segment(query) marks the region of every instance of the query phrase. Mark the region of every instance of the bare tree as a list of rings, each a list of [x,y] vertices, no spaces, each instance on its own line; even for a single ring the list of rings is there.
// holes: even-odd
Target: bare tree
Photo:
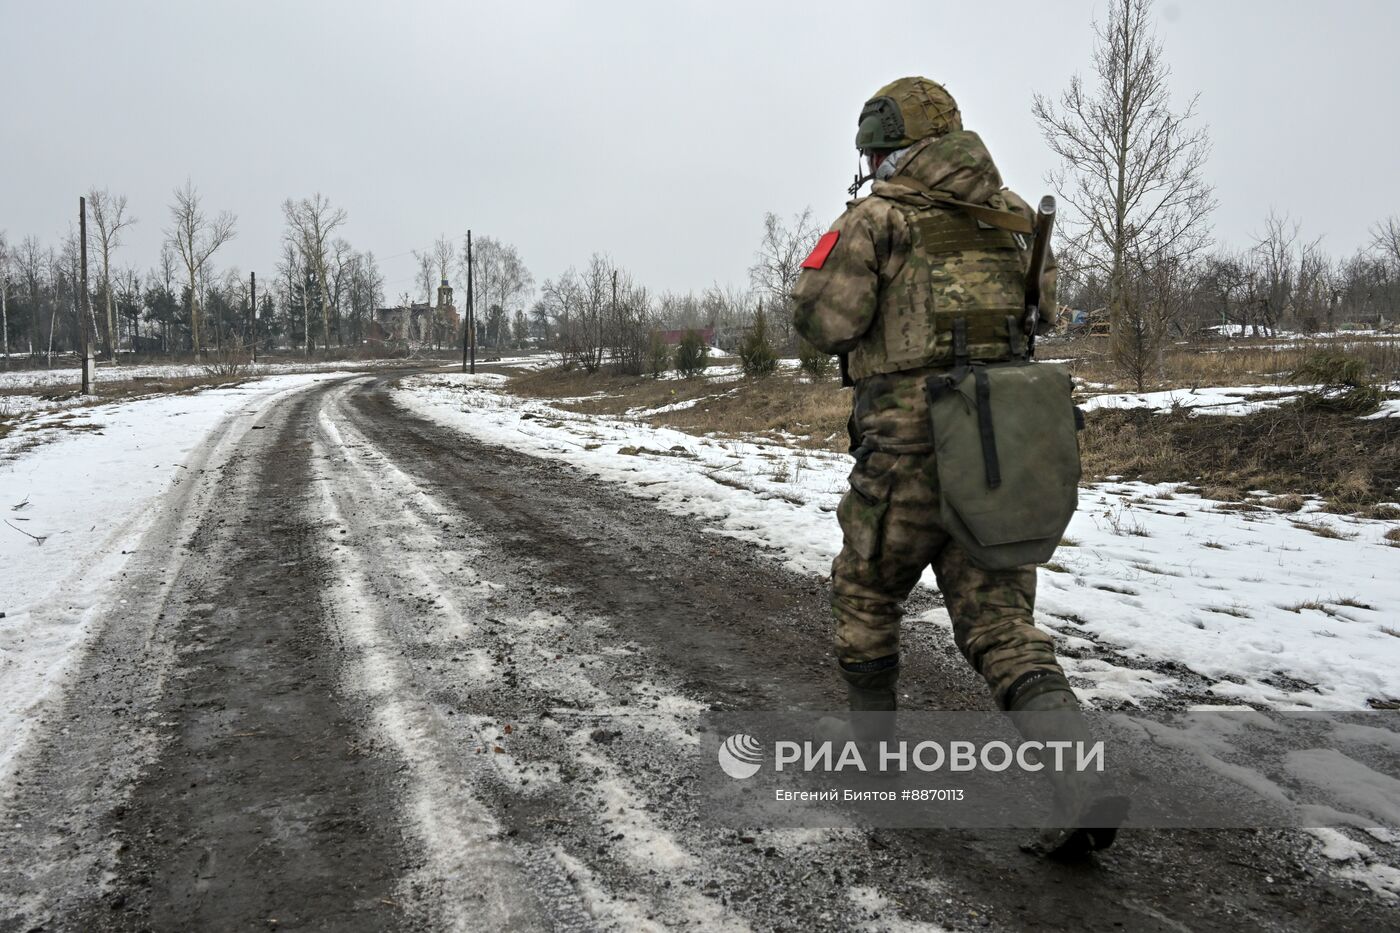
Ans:
[[[432,246],[430,253],[439,281],[448,280],[448,273],[454,257],[454,247],[452,241],[445,236],[439,236]],[[431,303],[433,295],[429,293],[428,299]]]
[[[356,255],[348,241],[343,238],[337,238],[331,244],[329,262],[330,277],[329,281],[330,301],[335,333],[338,346],[344,347],[343,308],[350,293]]]
[[[1276,328],[1284,315],[1293,311],[1298,272],[1297,256],[1301,225],[1286,214],[1280,214],[1271,209],[1265,220],[1263,233],[1257,235],[1251,251],[1256,279],[1256,297],[1260,317],[1267,333]]]
[[[437,268],[436,261],[431,251],[418,252],[414,251],[413,255],[418,264],[416,275],[418,285],[422,288],[424,296],[424,303],[432,305],[434,290],[437,284],[435,275]]]
[[[176,251],[185,265],[189,292],[191,340],[194,355],[199,358],[201,351],[199,292],[200,278],[213,254],[225,243],[235,236],[236,216],[226,210],[211,221],[203,211],[197,190],[188,179],[184,187],[174,190],[175,203],[170,206],[172,225],[166,232],[167,241]]]
[[[1371,230],[1372,238],[1371,247],[1374,252],[1383,258],[1386,263],[1396,270],[1400,272],[1400,217],[1393,216],[1376,224]]]
[[[44,278],[48,265],[44,250],[39,240],[31,234],[22,241],[15,255],[15,259],[26,300],[29,319],[27,349],[30,356],[34,355],[34,338],[41,335],[41,324]]]
[[[346,222],[347,214],[343,208],[333,208],[328,198],[317,192],[313,197],[294,201],[289,198],[283,202],[283,212],[292,236],[317,277],[322,326],[323,351],[329,353],[330,331],[328,252],[332,233]]]
[[[770,308],[778,309],[776,316],[781,330],[784,349],[790,345],[792,335],[791,292],[801,270],[801,263],[811,251],[820,234],[812,218],[811,208],[807,208],[793,217],[790,224],[786,223],[777,215],[771,212],[765,214],[763,236],[749,275],[752,286],[768,300]]]
[[[522,310],[533,288],[533,277],[522,261],[515,246],[484,235],[473,241],[474,296],[478,307],[485,307],[486,338],[493,345],[499,345],[511,310]],[[466,280],[466,253],[464,244],[458,259],[459,275]]]
[[[1052,151],[1062,163],[1048,179],[1072,210],[1066,227],[1079,257],[1107,281],[1110,319],[1116,354],[1125,366],[1136,352],[1131,343],[1153,330],[1146,321],[1122,322],[1126,310],[1153,312],[1129,293],[1130,279],[1162,263],[1175,263],[1168,275],[1209,244],[1208,218],[1215,205],[1212,188],[1204,181],[1203,170],[1210,149],[1206,127],[1195,125],[1197,98],[1193,97],[1181,111],[1172,108],[1168,83],[1170,72],[1151,22],[1152,0],[1112,0],[1106,24],[1095,23],[1094,86],[1089,88],[1077,74],[1056,103],[1037,93],[1032,110]],[[1150,303],[1151,293],[1139,296]]]
[[[1334,315],[1335,295],[1339,290],[1335,283],[1333,262],[1323,251],[1320,236],[1312,241],[1301,246],[1297,258],[1297,282],[1293,299],[1293,319],[1305,333],[1316,333],[1325,326],[1327,331],[1331,332]]]
[[[123,320],[127,321],[127,326],[130,332],[130,345],[133,351],[137,350],[141,304],[141,277],[135,266],[128,265],[113,276],[114,283],[114,303],[119,336],[123,328]]]
[[[88,205],[91,211],[96,230],[101,266],[101,277],[106,327],[106,350],[110,361],[116,362],[117,341],[115,337],[116,323],[113,302],[111,270],[112,254],[120,244],[120,232],[137,221],[127,213],[127,199],[125,195],[113,195],[104,189],[93,188],[88,195]]]
[[[372,252],[366,251],[355,255],[352,261],[349,302],[350,306],[352,335],[357,343],[362,339],[363,332],[372,318],[375,309],[384,299],[384,279]]]
[[[295,334],[295,318],[299,307],[302,320],[303,354],[309,358],[311,345],[310,340],[309,315],[307,307],[306,274],[307,263],[299,251],[299,244],[290,232],[283,237],[282,246],[282,254],[278,263],[278,277],[286,279],[285,324],[286,331],[291,335]],[[299,282],[302,287],[299,303],[297,288]]]
[[[581,275],[572,267],[557,278],[543,282],[540,302],[536,307],[550,320],[557,335],[557,349],[565,366],[580,365],[589,373],[596,372],[601,366],[605,350],[603,335],[604,289],[610,285],[610,277],[600,256],[594,255],[588,275]]]
[[[173,295],[173,284],[176,267],[176,254],[172,251],[169,243],[165,243],[160,250],[157,269],[158,281],[166,294]],[[171,341],[171,329],[173,324],[168,306],[165,319],[162,323],[162,340],[165,352],[169,353],[173,351],[173,345]]]
[[[429,283],[428,294],[428,302],[433,308],[432,314],[433,322],[433,341],[435,348],[439,349],[446,343],[450,343],[454,335],[447,334],[447,322],[446,309],[440,306],[440,302],[434,300],[437,288],[449,280],[448,274],[454,258],[454,247],[452,241],[445,236],[440,236],[433,245],[430,253],[434,270],[436,274],[434,280]]]

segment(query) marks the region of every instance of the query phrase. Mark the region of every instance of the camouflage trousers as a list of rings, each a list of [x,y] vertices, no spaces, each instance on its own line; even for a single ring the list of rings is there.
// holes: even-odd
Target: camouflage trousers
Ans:
[[[1050,635],[1032,624],[1037,568],[1031,565],[996,572],[979,569],[941,527],[937,471],[933,454],[895,454],[876,451],[860,460],[850,475],[850,488],[837,508],[844,542],[832,570],[832,605],[836,621],[835,644],[839,661],[867,661],[898,653],[903,603],[926,567],[932,565],[952,621],[955,642],[966,659],[987,682],[997,703],[1003,707],[1006,693],[1019,677],[1036,670],[1060,671]]]

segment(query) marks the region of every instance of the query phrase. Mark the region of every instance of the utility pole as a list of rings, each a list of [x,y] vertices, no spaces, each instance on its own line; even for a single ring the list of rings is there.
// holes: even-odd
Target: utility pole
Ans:
[[[87,269],[87,246],[86,201],[85,197],[80,196],[80,242],[79,246],[80,262],[79,328],[82,359],[81,394],[86,395],[92,394],[92,382],[94,363],[91,352],[87,329],[87,320],[89,311]]]
[[[305,358],[309,360],[311,355],[310,341],[309,320],[310,307],[309,302],[309,290],[304,289],[303,300],[304,346],[304,352]],[[315,272],[307,273],[304,281],[315,282]]]
[[[256,366],[257,358],[258,328],[258,309],[256,291],[256,272],[250,272],[250,301],[252,317],[252,341],[251,345],[252,363]]]
[[[475,374],[475,355],[476,341],[474,315],[474,266],[472,248],[472,235],[470,229],[467,233],[467,248],[468,268],[466,316],[464,331],[463,354],[463,371]]]

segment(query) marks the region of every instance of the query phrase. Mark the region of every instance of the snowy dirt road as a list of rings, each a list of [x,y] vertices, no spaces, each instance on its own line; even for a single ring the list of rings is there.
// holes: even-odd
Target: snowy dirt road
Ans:
[[[819,579],[790,572],[752,546],[723,537],[564,465],[489,446],[396,407],[391,374],[329,381],[281,399],[245,428],[235,454],[148,532],[62,706],[41,724],[0,807],[0,930],[287,929],[765,929],[1364,930],[1394,928],[1394,907],[1333,875],[1307,835],[1284,832],[1135,832],[1091,866],[1049,864],[1017,851],[1021,831],[728,831],[707,827],[680,784],[677,760],[696,746],[692,720],[701,709],[835,709],[840,699],[829,667],[826,592]],[[987,708],[986,697],[938,627],[911,630],[907,692],[914,707]],[[646,728],[613,730],[618,715],[634,717]]]

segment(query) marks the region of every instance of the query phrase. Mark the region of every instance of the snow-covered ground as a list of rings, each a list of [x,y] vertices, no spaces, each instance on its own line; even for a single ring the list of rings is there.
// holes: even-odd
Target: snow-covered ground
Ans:
[[[1358,337],[1375,337],[1392,336],[1391,333],[1373,328],[1359,328],[1308,333],[1289,331],[1275,328],[1270,332],[1260,325],[1229,324],[1212,326],[1206,329],[1229,338],[1266,338],[1293,341]]]
[[[379,368],[411,365],[414,361],[403,359],[382,359],[380,360],[280,362],[251,365],[246,368],[246,374],[261,376],[309,372],[348,371],[361,371]],[[174,363],[127,365],[113,365],[104,363],[97,366],[97,382],[129,381],[135,379],[162,379],[206,376],[209,368],[203,364]],[[0,373],[0,390],[17,390],[40,389],[45,387],[76,385],[81,381],[81,370],[75,366],[66,368],[42,369],[18,369]]]
[[[1318,391],[1320,386],[1294,385],[1288,386],[1257,385],[1228,387],[1207,387],[1124,394],[1107,393],[1090,397],[1080,406],[1087,410],[1106,408],[1144,408],[1158,412],[1184,410],[1199,414],[1239,416],[1281,407],[1294,401],[1305,391]],[[1378,412],[1367,417],[1376,418],[1400,416],[1400,400],[1386,400]],[[1079,383],[1080,388],[1103,389],[1102,384]],[[1389,391],[1400,390],[1400,383],[1383,387]]]
[[[1222,511],[1219,503],[1166,486],[1111,482],[1082,489],[1080,509],[1053,564],[1041,571],[1037,622],[1058,635],[1068,655],[1111,655],[1064,660],[1091,702],[1138,702],[1168,693],[1180,682],[1163,664],[1172,661],[1210,681],[1207,690],[1223,704],[1251,703],[1275,708],[1364,709],[1371,698],[1400,698],[1400,553],[1383,538],[1398,523],[1348,518],[1320,512],[1314,502],[1297,513]],[[775,549],[777,557],[799,573],[826,574],[841,541],[833,510],[845,488],[849,457],[758,442],[696,436],[632,420],[582,416],[504,393],[502,376],[447,374],[408,378],[395,396],[400,405],[472,436],[578,466],[675,512],[703,519],[717,532]],[[946,612],[930,612],[924,621],[947,626]],[[1242,395],[1255,390],[1218,390]]]
[[[230,418],[250,419],[273,399],[331,377],[325,374],[279,375],[237,386],[90,407],[66,414],[66,424],[54,413],[33,418],[0,442],[0,647],[0,777],[5,771],[33,714],[61,678],[88,631],[90,621],[106,607],[131,549],[160,513],[160,500],[176,484],[188,481],[191,471],[185,462],[205,451],[209,434]]]
[[[1159,412],[1182,409],[1197,413],[1217,415],[1244,415],[1267,409],[1277,408],[1294,400],[1307,387],[1291,386],[1247,386],[1243,387],[1217,387],[1167,390],[1153,392],[1097,395],[1087,400],[1080,406],[1088,411],[1103,408],[1144,408]]]

